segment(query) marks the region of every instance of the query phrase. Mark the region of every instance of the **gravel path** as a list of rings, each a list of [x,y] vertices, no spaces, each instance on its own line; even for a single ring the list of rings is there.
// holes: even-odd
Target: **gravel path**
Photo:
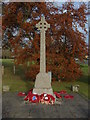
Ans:
[[[88,101],[78,94],[74,93],[73,92],[74,98],[73,100],[67,100],[63,99],[63,101],[61,105],[57,104],[53,105],[46,105],[30,103],[26,104],[24,102],[23,97],[21,97],[17,96],[17,93],[13,93],[7,92],[8,93],[3,93],[3,97],[2,97],[3,102],[2,107],[2,114],[3,118],[88,118],[88,111],[89,113],[88,106]]]

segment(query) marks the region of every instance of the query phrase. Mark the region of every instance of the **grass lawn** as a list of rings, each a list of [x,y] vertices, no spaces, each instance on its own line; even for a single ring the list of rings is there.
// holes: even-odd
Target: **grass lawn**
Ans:
[[[3,59],[2,61],[2,65],[6,66],[5,67],[5,72],[3,76],[2,77],[2,84],[4,85],[8,85],[10,87],[10,91],[13,92],[17,91],[20,92],[22,91],[23,92],[27,91],[32,88],[33,88],[34,84],[35,83],[28,80],[27,81],[24,75],[24,71],[22,67],[22,66],[17,67],[16,69],[16,73],[14,76],[13,69],[13,60],[11,59]],[[83,71],[83,76],[81,78],[74,82],[56,82],[58,81],[52,82],[52,86],[54,91],[67,90],[68,94],[69,93],[71,92],[70,88],[72,84],[73,85],[79,84],[80,86],[80,88],[79,93],[86,97],[90,99],[90,96],[88,96],[88,87],[90,87],[90,82],[88,82],[88,65],[84,65],[86,64],[82,65],[81,66],[81,67]]]

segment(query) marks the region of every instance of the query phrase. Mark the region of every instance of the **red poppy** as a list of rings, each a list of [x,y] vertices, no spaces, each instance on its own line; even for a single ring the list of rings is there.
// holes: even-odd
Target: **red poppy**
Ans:
[[[25,96],[25,93],[20,92],[19,91],[18,96]]]
[[[73,99],[74,97],[75,96],[71,96],[70,94],[70,98]]]
[[[24,99],[25,101],[29,100],[30,102],[31,98],[32,93],[30,91],[28,94]]]
[[[62,90],[61,89],[60,94],[66,94],[67,93],[66,90]]]
[[[60,96],[60,94],[56,92],[54,92],[55,96],[58,98],[62,98],[62,96]]]
[[[70,97],[70,95],[65,95],[64,98],[69,99]]]
[[[55,102],[55,97],[49,94],[49,95],[51,99],[51,101]]]
[[[32,93],[33,89],[30,89],[29,92]]]
[[[28,100],[28,96],[27,95],[24,99],[26,102]]]
[[[65,95],[64,98],[69,99],[73,99],[74,96],[69,95]]]
[[[43,98],[45,93],[44,93],[40,95],[40,99],[42,99]]]

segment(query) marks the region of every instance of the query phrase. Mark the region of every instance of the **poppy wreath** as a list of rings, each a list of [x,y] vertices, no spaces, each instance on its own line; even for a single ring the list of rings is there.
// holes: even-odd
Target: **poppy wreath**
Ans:
[[[49,99],[48,94],[44,93],[40,95],[40,101],[43,105],[43,103],[49,104],[50,98]]]
[[[31,101],[31,97],[33,89],[30,89],[27,95],[24,99],[26,101]]]
[[[39,95],[35,94],[32,94],[30,91],[28,94],[24,99],[25,101],[29,101],[30,102],[35,103],[39,102]]]
[[[53,104],[55,101],[55,99],[52,95],[44,93],[40,95],[40,102],[42,103],[49,104]]]
[[[44,94],[46,93],[44,93],[40,95],[40,101],[43,105],[44,103]]]
[[[30,91],[29,89],[28,95],[27,93],[27,97],[25,93],[20,92],[19,91],[18,96],[25,96],[24,100],[27,101],[34,103],[39,103],[39,102],[43,104],[45,103],[46,104],[54,104],[55,102],[55,97],[49,94],[45,93],[41,94],[42,95],[34,94],[32,93],[33,89],[31,89]],[[75,97],[71,95],[68,95],[66,91],[65,90],[61,90],[59,93],[55,92],[54,93],[56,97],[60,99],[61,98],[62,98],[61,94],[67,94],[63,96],[65,97],[63,98],[68,99],[72,99]]]
[[[54,93],[57,98],[62,98],[62,97],[59,93],[55,92]]]
[[[48,95],[44,96],[44,103],[46,104],[50,104],[50,96],[47,94]]]
[[[30,89],[29,92],[32,93],[33,89]]]
[[[50,98],[50,103],[53,104],[55,103],[55,97],[53,97],[53,96],[49,94]]]
[[[39,95],[36,94],[32,94],[31,97],[30,102],[35,103],[39,103]]]
[[[26,101],[31,101],[31,99],[32,93],[30,91],[28,94],[24,99]]]

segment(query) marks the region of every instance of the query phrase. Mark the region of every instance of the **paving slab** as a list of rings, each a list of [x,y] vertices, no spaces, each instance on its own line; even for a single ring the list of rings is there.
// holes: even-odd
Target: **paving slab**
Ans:
[[[86,99],[85,99],[81,96],[79,94],[75,93],[71,94],[74,96],[74,99],[64,99],[64,97],[61,106],[60,104],[48,105],[37,103],[38,104],[32,103],[27,103],[27,105],[24,101],[24,98],[22,97],[17,96],[18,93],[16,92],[17,93],[5,92],[7,93],[3,93],[2,98],[3,102],[2,103],[2,117],[5,118],[88,118],[88,112],[90,113],[89,109],[88,108],[88,102],[90,102]]]

